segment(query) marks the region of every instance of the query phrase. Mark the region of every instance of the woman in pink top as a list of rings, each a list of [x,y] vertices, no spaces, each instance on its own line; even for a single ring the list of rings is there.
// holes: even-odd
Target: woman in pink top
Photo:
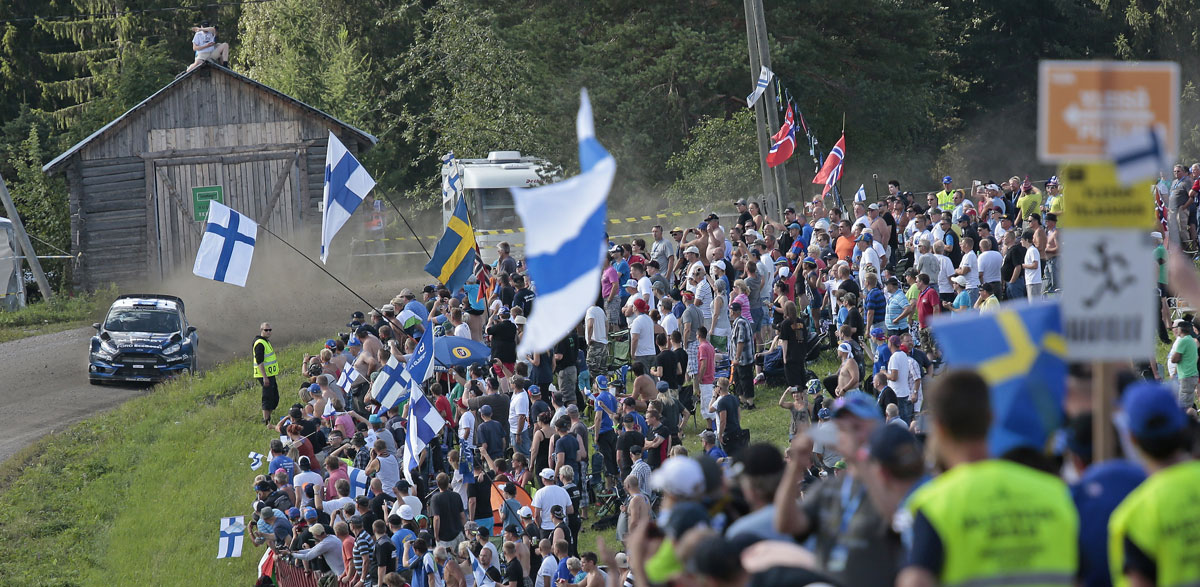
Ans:
[[[739,279],[734,282],[734,289],[736,293],[731,302],[740,303],[741,311],[741,316],[748,321],[752,320],[750,310],[749,289],[744,280]]]

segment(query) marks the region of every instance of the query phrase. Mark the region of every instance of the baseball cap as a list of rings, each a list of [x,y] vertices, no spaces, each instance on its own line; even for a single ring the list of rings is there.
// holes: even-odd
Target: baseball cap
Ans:
[[[359,514],[353,514],[349,520],[351,524],[355,524],[361,526],[362,526],[363,522],[363,517]]]
[[[901,345],[901,339],[899,335],[893,335],[888,338],[889,345],[893,344],[897,346]]]
[[[710,222],[714,220],[719,220],[719,217],[714,213],[710,213],[705,219],[706,222]]]
[[[601,388],[608,388],[608,378],[604,375],[597,375],[595,378],[595,383],[596,387]]]
[[[663,380],[659,380],[656,385],[656,390],[660,392],[664,392],[669,390],[669,384]]]
[[[333,349],[336,348],[336,341],[333,339],[327,339],[325,343],[325,347],[329,349]]]
[[[725,260],[717,260],[712,263],[712,266],[720,269],[723,271],[727,269],[727,267],[724,261]]]
[[[865,233],[860,234],[858,238],[854,242],[873,242],[873,236],[869,233],[863,232]]]
[[[615,555],[616,566],[620,569],[628,569],[629,567],[628,559],[627,554],[623,552],[620,552]]]
[[[698,462],[689,457],[679,456],[667,459],[650,477],[650,488],[683,498],[692,498],[699,497],[705,486],[705,480],[702,468]]]
[[[505,315],[511,314],[510,313],[510,308],[507,306],[501,306],[500,310],[500,314]]]
[[[555,478],[555,473],[553,469],[549,468],[543,468],[539,474],[540,477],[547,480]]]
[[[961,275],[952,277],[952,281],[955,283],[965,288],[968,283],[966,277]]]
[[[788,262],[787,258],[783,257],[779,258],[775,260],[775,265],[786,265]]]
[[[423,293],[431,293],[436,291],[436,289],[434,285],[425,285],[423,288]]]
[[[840,417],[846,414],[850,414],[866,420],[878,420],[882,419],[878,406],[871,396],[861,391],[852,391],[834,401],[833,407],[833,417]]]
[[[742,308],[742,306],[740,302],[733,302],[729,304],[729,308],[734,312],[740,312]]]
[[[1000,191],[1000,187],[996,184],[994,183],[990,183],[985,186],[986,191],[987,190],[992,191]]]
[[[682,233],[684,229],[682,227],[676,226],[677,227],[673,227],[670,231],[670,233]]]
[[[636,298],[634,301],[634,308],[639,312],[643,314],[648,313],[650,309],[648,303],[642,298]]]
[[[287,517],[290,519],[296,519],[300,518],[301,512],[298,507],[293,506],[287,510]]]
[[[398,295],[400,297],[411,298],[415,297],[411,289],[407,288],[402,288]]]
[[[488,416],[490,417],[493,413],[493,409],[492,409],[491,405],[484,404],[479,409],[481,415]]]
[[[818,412],[818,418],[821,420],[828,420],[831,418],[831,414],[829,408],[821,408]]]
[[[884,340],[885,336],[885,330],[879,327],[875,327],[870,332],[870,336],[875,339],[880,341]]]
[[[356,346],[362,346],[361,341],[357,337],[353,336],[348,339],[347,346],[351,347]]]
[[[813,226],[815,230],[830,231],[830,222],[823,218],[816,221]]]
[[[541,390],[539,386],[535,385],[530,385],[527,391],[532,395],[541,395]]]
[[[413,520],[415,518],[415,514],[413,508],[409,505],[405,504],[400,507],[398,511],[398,514],[401,519],[407,521]]]
[[[699,255],[700,253],[699,248],[694,245],[690,246],[688,246],[684,251],[685,255],[690,253]]]
[[[1057,176],[1052,176],[1047,180],[1046,185],[1048,186],[1055,185],[1055,186],[1059,185],[1059,180]]]
[[[1172,323],[1172,327],[1180,327],[1189,324],[1186,320],[1181,319],[1177,319]]]
[[[810,263],[816,265],[816,259],[810,256],[806,257],[801,261],[804,263]]]
[[[550,512],[552,516],[556,517],[560,517],[560,518],[565,516],[565,511],[561,505],[555,505],[550,508]]]
[[[306,507],[303,511],[303,517],[307,520],[316,519],[319,517],[316,509],[311,507]]]
[[[1155,231],[1150,233],[1150,237],[1160,240],[1164,239],[1163,238],[1163,236],[1161,232],[1159,232]]]
[[[520,315],[513,318],[513,323],[517,325],[522,325],[527,323],[527,319],[524,315]]]
[[[952,177],[947,175],[943,177],[942,182],[944,184],[948,184],[953,182]]]
[[[353,320],[363,320],[365,317],[364,313],[360,311],[356,311],[352,313],[351,318]]]
[[[637,280],[629,279],[624,283],[624,287],[628,287],[637,288],[638,284]]]
[[[801,230],[803,226],[796,222],[793,222],[787,226],[788,229],[794,229]]]
[[[885,280],[885,284],[888,285],[900,286],[900,283],[897,277],[891,276]]]
[[[371,414],[368,419],[369,423],[374,424],[378,423],[382,423],[382,420],[378,414]]]
[[[1163,438],[1184,431],[1188,425],[1188,419],[1184,411],[1180,408],[1175,395],[1167,386],[1157,382],[1142,381],[1129,385],[1122,397],[1122,408],[1127,418],[1130,432],[1135,438],[1144,439]]]
[[[878,210],[879,208],[878,204],[876,203],[872,203],[867,206],[868,211],[869,210]]]
[[[530,518],[532,517],[532,510],[527,506],[522,506],[518,511],[519,517]]]
[[[734,201],[734,205],[747,205],[747,202],[745,198],[739,198],[738,200]]]
[[[391,312],[395,312],[395,306],[392,304],[385,304],[381,307],[381,311],[386,313]]]

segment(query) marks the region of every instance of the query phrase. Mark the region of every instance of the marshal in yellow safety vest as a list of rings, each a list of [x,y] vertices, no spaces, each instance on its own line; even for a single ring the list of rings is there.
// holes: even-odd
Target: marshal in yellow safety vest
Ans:
[[[253,351],[256,358],[259,346],[263,346],[263,360],[262,364],[267,376],[272,377],[278,375],[279,369],[275,351],[269,341],[265,338],[259,337],[254,342]],[[262,375],[257,363],[252,366],[254,378],[261,379]]]
[[[1126,497],[1112,514],[1109,521],[1109,559],[1114,586],[1122,587],[1130,584],[1125,572],[1127,540],[1153,562],[1157,575],[1157,585],[1200,585],[1200,511],[1196,507],[1200,499],[1200,461],[1188,461],[1162,470],[1152,475]]]
[[[1006,460],[985,460],[958,465],[915,491],[908,504],[913,517],[922,516],[937,533],[943,548],[943,564],[938,578],[941,585],[954,586],[1035,585],[1073,585],[1078,562],[1077,542],[1078,516],[1066,485],[1055,477]]]

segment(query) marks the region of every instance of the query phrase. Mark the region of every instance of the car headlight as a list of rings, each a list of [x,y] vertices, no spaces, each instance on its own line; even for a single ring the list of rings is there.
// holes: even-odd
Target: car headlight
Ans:
[[[105,359],[112,359],[117,354],[118,350],[116,346],[107,340],[102,340],[96,352],[97,355]]]
[[[174,355],[180,353],[182,349],[181,343],[175,343],[163,349],[163,353],[167,355]]]

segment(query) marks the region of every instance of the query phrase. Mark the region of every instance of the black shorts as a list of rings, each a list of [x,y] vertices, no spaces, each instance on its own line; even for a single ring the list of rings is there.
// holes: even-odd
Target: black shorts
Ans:
[[[464,307],[464,311],[468,314],[477,316],[485,314],[483,309],[477,310],[468,304]]]
[[[278,407],[279,401],[279,393],[275,376],[267,376],[265,385],[262,385],[262,396],[261,405],[263,410],[272,411]]]

